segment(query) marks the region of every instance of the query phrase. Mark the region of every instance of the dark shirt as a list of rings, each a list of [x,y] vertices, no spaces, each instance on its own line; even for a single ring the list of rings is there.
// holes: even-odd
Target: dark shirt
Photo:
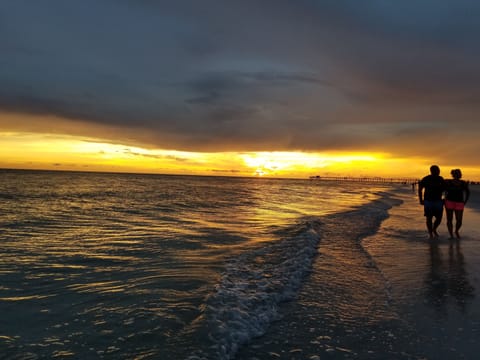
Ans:
[[[464,192],[468,191],[468,185],[465,181],[461,180],[447,180],[446,183],[446,199],[450,201],[459,202],[464,202]]]
[[[424,200],[431,201],[438,201],[442,199],[442,195],[445,190],[445,181],[442,176],[427,175],[420,181],[419,185],[419,189],[425,188],[424,196]]]

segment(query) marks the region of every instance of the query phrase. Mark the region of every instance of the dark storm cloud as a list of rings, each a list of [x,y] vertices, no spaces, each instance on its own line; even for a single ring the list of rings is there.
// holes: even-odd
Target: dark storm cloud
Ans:
[[[0,3],[0,106],[5,111],[58,116],[123,129],[125,139],[150,146],[190,150],[262,150],[389,149],[406,151],[405,143],[420,147],[431,134],[447,134],[457,138],[479,130],[476,120],[480,112],[480,47],[477,37],[480,32],[480,3],[473,1],[352,1],[276,0],[252,1],[119,1],[7,0]],[[122,131],[113,132],[117,138]]]

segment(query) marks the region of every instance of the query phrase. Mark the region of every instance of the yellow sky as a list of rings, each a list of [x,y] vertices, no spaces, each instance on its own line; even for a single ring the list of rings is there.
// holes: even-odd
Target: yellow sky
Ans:
[[[317,175],[404,177],[419,177],[425,175],[430,164],[424,159],[407,159],[395,158],[387,154],[375,153],[353,153],[275,152],[222,152],[214,153],[188,152],[159,149],[149,149],[105,142],[99,139],[83,137],[22,132],[0,132],[0,168],[46,169],[92,171],[134,172],[143,173],[209,175],[283,177],[304,178]],[[444,175],[448,175],[448,171],[444,170]],[[468,169],[463,171],[468,175]]]
[[[116,138],[125,139],[125,133],[115,133],[120,130],[83,122],[72,122],[54,117],[33,117],[0,113],[0,168],[120,172],[167,174],[276,177],[295,178],[307,178],[311,176],[368,176],[418,178],[426,175],[431,164],[438,161],[429,158],[397,156],[387,153],[361,151],[351,152],[303,152],[299,151],[249,152],[232,151],[228,152],[193,152],[148,148],[142,145],[112,140]],[[479,181],[480,177],[480,168],[461,166],[465,179]],[[459,164],[436,163],[441,167],[443,176],[449,177],[450,169],[459,167]],[[78,135],[63,135],[70,132]],[[97,138],[91,136],[92,133],[98,134]]]

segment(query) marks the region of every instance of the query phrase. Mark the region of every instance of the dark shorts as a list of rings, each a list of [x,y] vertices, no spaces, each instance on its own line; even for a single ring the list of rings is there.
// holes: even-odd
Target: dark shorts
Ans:
[[[440,218],[443,214],[443,200],[434,201],[424,200],[424,215],[427,216]]]

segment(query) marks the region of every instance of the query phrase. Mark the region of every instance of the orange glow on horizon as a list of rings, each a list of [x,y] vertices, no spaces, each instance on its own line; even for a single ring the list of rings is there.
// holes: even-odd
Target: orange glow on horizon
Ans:
[[[370,176],[393,177],[419,177],[425,175],[430,164],[420,159],[396,159],[386,154],[362,152],[353,153],[329,152],[222,152],[214,153],[192,152],[158,149],[149,149],[105,142],[98,139],[56,135],[19,132],[0,132],[0,167],[5,168],[87,171],[128,172],[170,174],[276,177],[295,178],[307,178],[311,176]],[[468,168],[463,173],[468,174]]]
[[[333,167],[340,168],[348,163],[350,169],[356,164],[360,164],[375,163],[380,158],[379,155],[367,154],[335,154],[317,153],[295,152],[257,152],[255,153],[246,153],[241,155],[246,165],[251,168],[255,169],[255,174],[262,176],[273,175],[284,172],[303,173],[310,172],[314,169],[325,169]]]

